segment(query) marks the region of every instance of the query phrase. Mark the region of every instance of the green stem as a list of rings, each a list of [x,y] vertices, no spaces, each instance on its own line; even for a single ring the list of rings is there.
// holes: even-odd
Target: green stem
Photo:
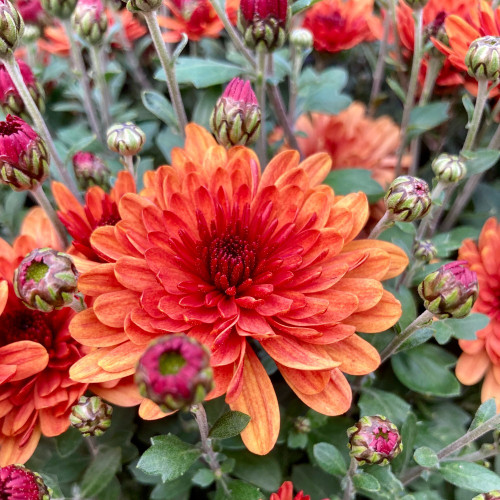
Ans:
[[[445,195],[443,201],[441,205],[433,216],[432,223],[429,229],[429,238],[432,237],[437,229],[443,213],[450,201],[452,195],[454,191],[454,185],[448,185],[445,190]]]
[[[488,80],[478,80],[478,91],[473,115],[464,144],[460,153],[462,153],[473,148],[475,140],[479,127],[483,113],[488,97]]]
[[[134,179],[136,178],[136,174],[134,166],[133,156],[122,156],[122,162],[128,171],[133,177]]]
[[[172,61],[164,41],[162,35],[157,19],[156,11],[143,12],[146,22],[162,67],[165,73],[167,86],[170,97],[178,122],[181,135],[185,138],[185,129],[187,125],[187,118],[178,84],[176,78],[174,65],[176,61]]]
[[[426,237],[426,234],[435,217],[438,220],[444,206],[444,202],[441,206],[436,206],[435,201],[438,200],[445,189],[446,185],[440,181],[439,181],[434,189],[431,194],[433,204],[431,206],[430,212],[420,223],[415,239],[416,241],[420,241]]]
[[[91,59],[97,87],[99,90],[101,102],[101,110],[104,129],[107,130],[111,123],[110,111],[111,101],[109,93],[109,89],[105,77],[105,71],[103,66],[102,49],[98,46],[92,45],[90,48]]]
[[[356,472],[357,468],[357,462],[355,458],[351,458],[350,465],[347,473],[345,477],[345,483],[343,500],[352,500],[355,496],[355,492],[353,483],[352,478]]]
[[[48,128],[23,79],[16,61],[12,53],[2,60],[15,86],[18,91],[33,122],[37,130],[47,145],[51,156],[58,170],[62,180],[77,198],[82,199],[76,185],[66,168],[58,153]]]
[[[261,168],[264,168],[267,163],[267,151],[266,128],[266,62],[267,50],[261,45],[258,49],[258,65],[257,88],[257,97],[261,111],[261,123],[260,132],[257,145],[259,159],[261,164]]]
[[[375,239],[384,231],[389,228],[393,226],[395,222],[391,219],[388,212],[386,212],[369,234],[368,239]]]
[[[289,81],[289,93],[288,116],[288,120],[291,124],[295,123],[295,118],[296,106],[298,94],[298,81],[302,64],[303,59],[301,50],[297,50],[296,44],[290,44],[290,58],[292,63],[292,67],[290,76]]]

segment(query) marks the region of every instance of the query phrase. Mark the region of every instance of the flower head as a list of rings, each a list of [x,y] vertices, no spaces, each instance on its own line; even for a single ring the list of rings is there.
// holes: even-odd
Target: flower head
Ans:
[[[50,496],[49,491],[42,478],[39,474],[33,472],[21,465],[9,465],[4,467],[0,467],[0,492],[3,498],[11,500],[49,500]]]
[[[290,481],[285,481],[281,486],[277,492],[272,493],[269,500],[310,500],[310,495],[304,495],[302,490],[297,495],[293,496],[293,483]]]
[[[71,414],[69,418],[72,427],[76,428],[84,437],[101,436],[111,425],[111,418],[113,411],[113,407],[102,401],[100,397],[96,396],[87,397],[83,395],[72,408]]]
[[[465,177],[467,170],[465,162],[457,155],[453,155],[444,153],[434,159],[431,166],[434,173],[438,181],[447,184],[452,184],[458,182]]]
[[[410,222],[423,217],[427,214],[431,206],[431,198],[428,185],[424,180],[410,176],[400,176],[393,181],[389,187],[384,199],[387,210],[393,220],[405,222]]]
[[[108,187],[109,183],[110,172],[103,160],[93,153],[83,151],[79,151],[73,156],[72,160],[75,176],[81,189],[85,190],[92,186],[96,185],[105,189]]]
[[[431,240],[419,240],[421,241],[416,241],[413,247],[413,254],[415,258],[419,260],[427,263],[434,259],[437,254],[437,250],[435,246]]]
[[[124,156],[132,156],[138,154],[142,149],[146,140],[145,134],[140,127],[131,122],[127,122],[113,125],[107,130],[107,144],[110,150]]]
[[[115,226],[96,228],[90,240],[93,249],[108,262],[94,267],[79,278],[79,291],[96,298],[92,307],[76,316],[71,328],[74,338],[99,347],[71,368],[74,380],[114,380],[134,374],[136,364],[151,340],[173,332],[183,332],[209,347],[216,386],[208,398],[224,395],[231,408],[252,416],[241,437],[252,452],[265,454],[273,447],[279,432],[279,410],[274,388],[254,349],[264,349],[274,360],[290,387],[310,407],[329,416],[344,413],[351,404],[351,390],[342,372],[358,374],[371,372],[381,362],[377,350],[353,332],[380,332],[396,322],[401,314],[400,303],[382,287],[381,281],[398,275],[409,261],[402,250],[388,242],[355,239],[368,218],[368,201],[362,192],[339,197],[322,182],[331,168],[327,154],[314,155],[300,164],[298,152],[285,151],[273,159],[262,174],[255,154],[244,146],[227,149],[217,144],[211,134],[193,123],[187,127],[185,148],[172,151],[172,166],[162,166],[146,178],[144,195],[126,194],[117,205],[121,219]],[[142,416],[151,418],[147,401],[138,410]]]
[[[22,17],[14,5],[8,0],[0,0],[0,58],[4,57],[12,53],[17,47],[24,33],[24,22]]]
[[[43,8],[46,11],[51,15],[62,19],[66,19],[70,18],[77,4],[78,0],[40,0]]]
[[[84,40],[92,45],[98,45],[102,43],[108,27],[108,18],[101,0],[79,0],[73,13],[71,19],[73,28],[78,35]]]
[[[49,156],[45,143],[37,133],[25,122],[20,118],[8,114],[5,121],[0,121],[0,181],[11,186],[15,190],[28,190],[44,182],[49,173]]]
[[[500,75],[500,37],[492,36],[484,36],[473,41],[470,45],[465,58],[465,63],[467,67],[469,75],[479,80],[484,80],[493,81],[497,80]]]
[[[471,500],[500,500],[500,490],[494,490],[487,493],[483,493],[478,495],[472,498],[474,499]]]

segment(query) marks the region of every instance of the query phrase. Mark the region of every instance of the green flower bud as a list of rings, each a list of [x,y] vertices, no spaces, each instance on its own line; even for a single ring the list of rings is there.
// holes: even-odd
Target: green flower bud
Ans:
[[[471,500],[500,500],[500,490],[494,490],[487,493],[482,493],[472,498],[474,499]]]
[[[138,154],[142,149],[146,141],[146,137],[144,132],[138,126],[131,122],[112,125],[107,132],[107,144],[109,149],[123,156],[132,156]]]
[[[370,464],[386,465],[396,457],[401,452],[403,448],[400,435],[397,427],[389,420],[385,417],[377,415],[363,417],[352,427],[347,430],[347,434],[349,439],[348,445],[351,457],[357,460],[360,465],[367,463]]]
[[[0,0],[0,59],[12,53],[17,47],[23,36],[25,27],[23,19],[19,12],[9,0]]]
[[[100,397],[96,396],[89,397],[81,396],[77,404],[73,406],[69,419],[72,427],[77,428],[84,437],[99,436],[103,434],[111,426],[111,418],[113,410],[112,406],[102,401]]]
[[[127,5],[127,9],[132,12],[149,12],[157,10],[162,4],[162,0],[128,0]]]
[[[404,1],[408,6],[414,10],[422,9],[427,4],[429,0],[404,0]]]
[[[424,307],[429,311],[439,318],[443,319],[451,317],[456,318],[462,318],[469,315],[470,311],[478,296],[478,282],[476,273],[468,268],[466,261],[455,261],[442,266],[436,271],[428,275],[418,287],[418,292],[420,296],[424,301]]]
[[[414,243],[413,250],[413,254],[415,258],[423,262],[428,263],[437,256],[437,250],[431,240],[421,240],[423,241],[418,241]]]
[[[108,25],[108,19],[103,5],[101,0],[79,0],[71,19],[73,28],[79,37],[92,45],[100,45],[104,38]]]
[[[294,428],[296,432],[300,433],[307,434],[311,431],[311,421],[306,417],[296,417],[293,423]]]
[[[90,187],[96,185],[101,187],[104,189],[108,189],[109,183],[110,172],[105,163],[97,156],[89,152],[79,151],[74,155],[72,160],[75,176],[80,188],[85,191]]]
[[[454,155],[443,153],[436,158],[432,163],[431,167],[438,181],[449,184],[456,183],[466,176],[467,170],[465,163],[458,155]]]
[[[291,31],[289,39],[291,44],[295,45],[298,49],[305,50],[312,49],[314,40],[313,34],[311,31],[305,28],[298,28]]]
[[[474,40],[470,45],[465,58],[465,63],[468,69],[468,74],[479,80],[483,80],[494,81],[498,79],[500,75],[500,37],[486,36]]]
[[[431,198],[428,185],[425,181],[411,176],[400,176],[393,181],[386,194],[384,199],[387,210],[391,219],[397,221],[406,222],[410,222],[423,217],[427,214],[431,206]]]
[[[62,19],[69,19],[75,8],[77,4],[78,0],[40,0],[43,8],[46,12],[55,17]]]

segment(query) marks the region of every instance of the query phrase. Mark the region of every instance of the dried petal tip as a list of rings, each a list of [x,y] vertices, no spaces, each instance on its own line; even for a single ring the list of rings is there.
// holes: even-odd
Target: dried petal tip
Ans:
[[[131,122],[112,125],[107,132],[107,144],[109,149],[123,156],[132,156],[138,154],[142,149],[146,141],[146,137],[144,132],[138,126]]]
[[[458,155],[454,155],[443,153],[436,158],[432,163],[431,167],[438,181],[448,184],[456,183],[457,182],[464,178],[467,172],[466,166],[464,161],[462,161]]]
[[[428,263],[437,256],[437,250],[431,240],[423,240],[415,242],[413,249],[413,254],[415,258],[423,262]]]
[[[479,81],[482,80],[494,81],[498,79],[500,75],[500,37],[486,36],[474,40],[470,45],[465,58],[465,63],[468,69],[468,73]]]
[[[313,33],[309,30],[305,28],[298,28],[291,31],[290,36],[290,43],[294,45],[298,48],[304,50],[310,49],[313,47],[314,39]]]
[[[487,493],[482,493],[472,498],[472,500],[500,500],[500,490],[494,490]]]
[[[89,152],[79,151],[74,155],[72,159],[75,175],[81,189],[85,191],[90,187],[96,185],[106,189],[109,187],[109,180],[110,172],[105,163],[97,156]]]
[[[49,176],[49,155],[45,143],[31,127],[20,118],[8,115],[5,121],[0,121],[0,181],[11,186],[15,190],[19,191],[32,189],[43,182]]]
[[[75,8],[78,0],[40,0],[43,8],[46,12],[55,17],[62,19],[69,19]]]
[[[347,430],[349,440],[348,445],[351,457],[357,460],[361,466],[366,463],[371,464],[386,465],[402,452],[403,447],[398,429],[392,422],[385,417],[378,415],[369,417],[367,416],[361,418],[355,425]]]
[[[162,0],[128,0],[127,5],[127,9],[132,12],[149,12],[157,10],[162,4]]]
[[[424,180],[410,176],[400,176],[393,181],[388,190],[384,198],[387,210],[391,219],[396,221],[405,222],[410,222],[423,217],[427,214],[431,206],[431,198],[428,185]]]
[[[101,0],[79,0],[71,18],[72,26],[77,35],[85,41],[92,45],[100,45],[104,39],[108,25],[108,19],[103,5]]]
[[[22,465],[11,465],[0,468],[0,498],[12,500],[50,500],[50,492],[40,475],[31,471]]]
[[[476,273],[470,270],[466,261],[455,261],[442,266],[436,271],[428,275],[418,287],[418,292],[420,296],[424,301],[424,305],[426,309],[441,319],[452,317],[455,318],[462,318],[468,315],[478,296],[478,282]]]
[[[49,248],[40,248],[32,251],[23,259],[15,272],[13,281],[15,293],[27,307],[45,312],[49,312],[72,304],[76,300],[78,272],[70,256]]]
[[[17,47],[24,33],[24,22],[22,17],[19,12],[9,0],[0,0],[0,59],[12,53]]]
[[[111,426],[111,418],[113,410],[112,406],[102,401],[100,397],[96,396],[88,397],[82,395],[76,405],[72,407],[70,418],[71,426],[79,430],[84,437],[99,436],[103,434]]]
[[[258,102],[249,82],[235,77],[228,85],[214,107],[210,120],[211,128],[219,143],[228,148],[235,145],[247,145],[253,143],[257,138],[260,130],[261,116],[261,112]]]
[[[187,409],[192,405],[202,402],[205,398],[206,394],[212,390],[214,386],[212,370],[209,365],[210,357],[208,350],[194,339],[183,335],[176,335],[172,334],[160,338],[149,346],[138,362],[135,379],[141,394],[158,404],[164,412],[182,409]]]

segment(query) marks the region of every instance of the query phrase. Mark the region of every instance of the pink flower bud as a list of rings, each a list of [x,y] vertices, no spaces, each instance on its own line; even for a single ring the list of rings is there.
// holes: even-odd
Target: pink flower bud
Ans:
[[[109,185],[108,183],[110,172],[105,163],[97,156],[89,152],[79,151],[72,157],[74,172],[81,189],[86,190],[90,187],[96,185],[106,189]]]
[[[50,496],[49,491],[40,475],[31,471],[22,465],[11,465],[0,468],[0,486],[1,498],[5,498],[11,500],[49,500]]]
[[[102,42],[108,26],[108,19],[103,5],[101,0],[79,0],[74,11],[71,19],[73,28],[80,37],[92,45],[98,45]]]

